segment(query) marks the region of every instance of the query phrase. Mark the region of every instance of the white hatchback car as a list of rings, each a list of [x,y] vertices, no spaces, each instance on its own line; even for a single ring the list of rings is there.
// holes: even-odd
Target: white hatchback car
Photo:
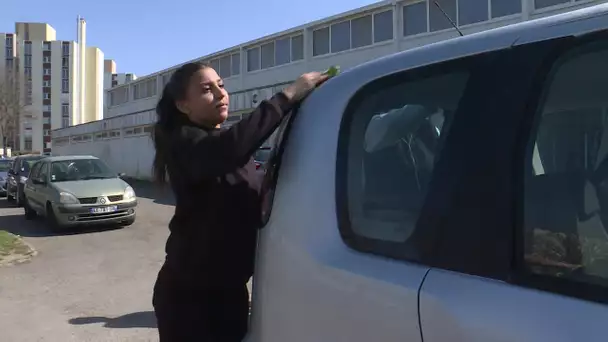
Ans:
[[[608,314],[608,31],[608,3],[569,13],[514,25],[410,50],[361,65],[333,78],[313,93],[281,126],[267,172],[269,179],[267,224],[261,231],[253,290],[250,341],[279,342],[329,341],[436,342],[606,341]]]

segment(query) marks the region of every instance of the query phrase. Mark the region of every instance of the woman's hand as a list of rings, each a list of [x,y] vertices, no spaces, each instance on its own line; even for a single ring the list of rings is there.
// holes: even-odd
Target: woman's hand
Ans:
[[[293,83],[282,91],[288,97],[290,101],[295,102],[302,100],[302,99],[318,86],[327,80],[330,77],[327,74],[318,72],[310,72],[302,75]]]

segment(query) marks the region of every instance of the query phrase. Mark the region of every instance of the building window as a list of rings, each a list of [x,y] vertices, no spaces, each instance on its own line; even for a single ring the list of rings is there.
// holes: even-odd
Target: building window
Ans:
[[[32,54],[32,46],[30,41],[25,41],[24,44],[24,54],[27,55],[31,56]]]
[[[51,46],[50,42],[44,42],[43,45],[43,50],[45,51],[49,51],[51,50]]]
[[[43,105],[43,112],[50,112],[51,110],[51,105]]]
[[[220,77],[225,78],[229,77],[232,75],[231,68],[231,56],[229,55],[225,55],[227,56],[224,56],[219,59],[219,63],[220,67],[218,72],[220,76]]]
[[[330,38],[329,37],[329,27],[326,27],[313,31],[313,56],[317,56],[321,55],[328,54],[330,50],[329,47]]]
[[[288,36],[287,38],[279,39],[275,41],[275,49],[274,53],[275,53],[274,59],[275,61],[275,65],[281,65],[285,64],[290,63],[291,59],[291,40]]]
[[[264,69],[272,67],[275,65],[275,60],[274,41],[269,43],[264,44],[260,47],[261,51],[261,68]]]
[[[374,42],[377,43],[394,39],[393,38],[393,14],[392,10],[388,10],[380,13],[375,13],[373,17],[374,23]],[[353,33],[353,40],[355,37]]]
[[[116,88],[112,90],[109,92],[110,96],[110,105],[112,106],[119,105],[125,103],[129,101],[129,97],[128,86],[124,86],[122,87]]]
[[[156,78],[153,78],[146,80],[133,85],[132,87],[133,93],[133,99],[136,100],[151,97],[156,95]]]
[[[65,128],[70,126],[69,119],[69,117],[63,117],[62,120],[62,128]]]
[[[32,56],[30,55],[25,55],[24,58],[24,67],[29,68],[31,68],[32,64]]]
[[[67,68],[69,67],[69,57],[62,57],[62,67]]]
[[[429,10],[429,15],[430,31],[437,31],[452,28],[452,25],[447,17],[454,21],[458,26],[456,17],[457,9],[457,0],[436,0],[441,7],[442,11],[436,6],[431,6]]]
[[[44,56],[43,59],[43,63],[51,63],[51,57],[49,56]]]
[[[493,18],[497,18],[520,13],[522,12],[521,4],[521,0],[437,0],[437,2],[445,14],[435,5],[434,1],[427,2],[427,1],[410,4],[403,6],[402,10],[403,24],[403,36],[410,36],[427,32],[433,32],[448,29],[454,29],[446,15],[454,22],[456,26],[462,26],[487,21]],[[427,21],[427,12],[429,20]]]
[[[240,53],[236,53],[231,55],[232,73],[232,75],[236,75],[240,74]]]
[[[24,145],[26,151],[32,151],[32,140],[30,139],[26,139],[24,142],[25,147]]]
[[[469,78],[469,67],[460,62],[439,68],[425,67],[386,76],[364,86],[351,101],[358,105],[348,107],[351,112],[344,114],[339,139],[337,171],[339,208],[345,210],[337,216],[346,218],[340,222],[339,228],[343,236],[350,236],[345,242],[355,248],[364,246],[368,252],[421,262],[419,250],[420,245],[410,238],[416,232],[427,227],[418,227],[418,217],[427,200],[427,192],[434,176],[435,161],[439,158],[442,138],[448,133],[449,125],[443,125],[458,108],[459,100],[465,92]],[[400,94],[399,99],[395,98],[394,94]]]
[[[373,20],[371,15],[366,15],[366,16],[354,19],[351,21],[352,39],[352,48],[355,48],[372,45],[373,43],[372,31],[373,24]]]
[[[43,93],[43,98],[46,100],[50,99],[50,93]]]
[[[70,43],[68,42],[63,42],[62,45],[62,54],[63,56],[67,56],[70,55]]]
[[[69,69],[65,68],[62,68],[62,79],[68,79],[69,77]]]
[[[46,75],[51,75],[51,69],[49,68],[44,68],[43,70],[43,74]]]
[[[51,86],[51,82],[48,80],[43,80],[43,87],[49,87]]]
[[[392,40],[394,23],[392,10],[386,10],[376,13],[332,24],[328,27],[321,28],[313,31],[313,56],[318,56],[330,53],[335,53],[372,45],[372,44]]]
[[[339,52],[347,50],[351,48],[350,42],[351,38],[351,31],[350,20],[339,23],[334,24],[330,26],[330,33],[331,51],[332,53]]]
[[[65,103],[63,103],[62,106],[62,117],[69,117],[69,104]]]
[[[303,36],[302,34],[291,37],[291,59],[292,61],[296,61],[304,59],[304,41]]]
[[[43,124],[48,124],[52,123],[50,121],[50,116],[46,116],[48,117],[43,117]]]
[[[259,47],[255,47],[247,50],[247,71],[252,72],[250,71],[255,71],[260,69],[260,49]]]
[[[69,80],[65,79],[62,79],[62,93],[69,93]]]

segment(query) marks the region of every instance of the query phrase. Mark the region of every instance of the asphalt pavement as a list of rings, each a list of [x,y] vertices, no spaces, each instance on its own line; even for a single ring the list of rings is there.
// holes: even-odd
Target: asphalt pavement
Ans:
[[[109,227],[72,231],[61,234],[52,234],[41,220],[26,221],[23,216],[23,209],[11,206],[4,199],[0,199],[0,228],[20,235],[38,250],[38,255],[28,263],[7,267],[0,267],[0,342],[23,342],[46,341],[58,342],[113,341],[157,341],[156,325],[151,303],[153,284],[164,257],[164,244],[168,234],[167,225],[173,213],[173,202],[167,192],[155,189],[151,185],[139,184],[135,186],[139,199],[137,219],[132,226],[119,229]]]

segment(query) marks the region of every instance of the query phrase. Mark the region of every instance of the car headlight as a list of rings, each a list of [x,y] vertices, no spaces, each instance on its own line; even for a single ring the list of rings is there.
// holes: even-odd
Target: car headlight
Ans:
[[[19,182],[22,184],[25,184],[26,183],[28,178],[24,176],[20,176],[19,178]]]
[[[80,202],[75,196],[69,193],[65,192],[60,192],[59,201],[62,204],[79,204]]]
[[[136,195],[133,188],[130,186],[129,186],[125,189],[124,196],[124,200],[134,200],[136,197]]]

